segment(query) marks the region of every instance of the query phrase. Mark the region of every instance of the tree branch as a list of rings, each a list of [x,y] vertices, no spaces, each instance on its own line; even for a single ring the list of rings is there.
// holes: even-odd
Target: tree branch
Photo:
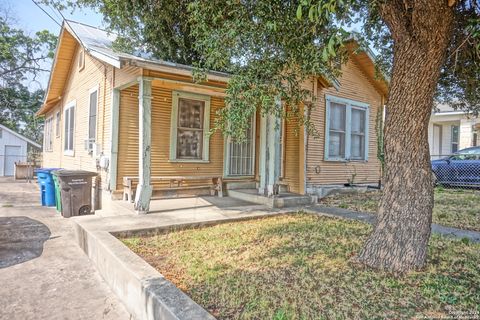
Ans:
[[[34,58],[25,60],[21,65],[12,69],[6,70],[0,73],[0,77],[4,77],[6,75],[20,70],[27,69],[41,71],[50,71],[44,69],[33,67],[27,67],[27,64],[31,63],[35,63],[39,61],[44,60],[48,58],[47,56],[41,56],[43,57]]]

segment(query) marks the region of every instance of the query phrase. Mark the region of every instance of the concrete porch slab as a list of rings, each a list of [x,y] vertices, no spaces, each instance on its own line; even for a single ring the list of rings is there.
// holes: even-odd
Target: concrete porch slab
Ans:
[[[268,197],[263,195],[258,194],[258,189],[240,189],[238,190],[228,190],[228,194],[230,197],[263,205],[267,206],[271,208],[281,208],[296,207],[301,206],[310,205],[316,202],[316,197],[308,195],[302,195],[289,192],[284,192],[279,194],[272,197]]]

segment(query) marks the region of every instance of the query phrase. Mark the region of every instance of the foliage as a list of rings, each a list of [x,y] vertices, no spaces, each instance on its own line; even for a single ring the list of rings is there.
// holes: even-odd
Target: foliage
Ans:
[[[439,318],[452,316],[452,311],[480,313],[479,271],[480,245],[434,236],[429,245],[429,260],[425,270],[400,277],[355,267],[349,260],[361,246],[371,228],[362,223],[304,214],[293,214],[240,222],[228,223],[206,228],[175,231],[157,236],[127,238],[122,241],[171,281],[219,319],[374,319]]]
[[[0,85],[3,87],[15,87],[22,81],[26,80],[28,76],[33,76],[34,81],[36,75],[40,72],[49,70],[42,69],[42,62],[52,58],[56,42],[56,37],[46,30],[37,32],[34,37],[25,34],[23,30],[12,27],[5,18],[0,17]]]
[[[22,134],[39,143],[42,141],[43,133],[43,121],[35,117],[35,113],[39,108],[43,102],[44,90],[37,90],[31,93],[24,85],[18,85],[15,87],[0,87],[0,104],[2,107],[0,110],[0,123]]]
[[[13,27],[11,23],[4,18],[0,16],[0,103],[2,107],[0,111],[0,123],[31,138],[33,140],[40,142],[42,138],[42,121],[35,118],[35,113],[41,105],[44,93],[43,89],[32,92],[27,88],[27,82],[31,82],[35,81],[39,73],[48,71],[42,67],[53,58],[53,52],[56,42],[56,37],[46,30],[38,32],[33,36],[29,36],[22,30]]]
[[[311,93],[300,85],[314,74],[332,80],[339,75],[339,64],[345,60],[343,41],[350,36],[335,24],[337,12],[336,1],[329,1],[329,6],[319,21],[301,18],[303,10],[298,11],[298,1],[264,1],[248,2],[215,0],[211,1],[180,1],[166,0],[153,2],[84,0],[76,1],[49,0],[44,2],[56,5],[60,9],[67,7],[92,6],[102,12],[109,27],[119,33],[121,46],[128,42],[135,48],[151,52],[154,57],[198,66],[197,80],[202,80],[206,70],[224,71],[232,75],[227,91],[226,101],[229,107],[220,111],[221,117],[217,117],[216,128],[241,139],[250,123],[249,119],[258,109],[262,114],[270,113],[289,118],[294,117],[299,119],[311,134],[315,133],[314,125],[300,111],[299,104],[305,101],[312,101]]]
[[[215,126],[228,134],[242,138],[249,124],[248,120],[256,110],[285,117],[299,117],[310,133],[315,133],[315,128],[303,114],[299,114],[299,103],[309,99],[309,93],[300,84],[311,75],[321,75],[331,80],[340,75],[339,65],[346,57],[343,43],[353,36],[345,31],[355,26],[362,26],[362,37],[356,39],[364,45],[371,44],[378,53],[377,63],[378,71],[388,75],[393,61],[393,48],[390,32],[379,15],[380,0],[363,1],[359,0],[303,0],[291,1],[275,0],[253,1],[216,0],[208,1],[195,0],[119,1],[89,0],[43,0],[61,9],[88,6],[97,9],[103,14],[109,28],[121,34],[115,47],[135,51],[149,52],[154,57],[180,63],[195,65],[202,71],[209,69],[228,72],[233,75],[226,93],[229,107],[220,111],[221,116]],[[458,107],[478,110],[479,100],[479,8],[475,0],[463,0],[455,7],[457,16],[454,35],[439,85],[438,100]],[[205,74],[200,72],[197,77],[200,81]],[[280,98],[284,105],[279,105]]]
[[[458,0],[455,7],[455,24],[452,32],[453,38],[445,55],[446,57],[437,89],[436,102],[450,105],[455,108],[478,115],[480,111],[480,5],[477,0]],[[366,44],[371,45],[378,54],[376,58],[377,67],[379,72],[387,75],[391,74],[394,54],[391,33],[389,29],[382,20],[377,7],[383,1],[345,1],[346,3],[350,2],[351,13],[357,17],[352,20],[355,24],[363,26],[361,35],[367,40]],[[347,21],[344,25],[351,25]]]

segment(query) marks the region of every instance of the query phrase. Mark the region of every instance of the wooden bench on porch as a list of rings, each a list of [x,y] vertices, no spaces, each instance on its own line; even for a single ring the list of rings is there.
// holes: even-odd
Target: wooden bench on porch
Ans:
[[[152,183],[156,181],[169,181],[169,188],[153,189],[156,190],[178,190],[201,189],[210,188],[210,192],[213,197],[217,191],[218,197],[223,197],[223,181],[221,176],[153,176],[150,178]],[[133,203],[133,195],[139,180],[139,176],[127,176],[123,178],[123,200],[127,200]],[[202,184],[190,186],[183,185],[185,181],[209,181],[209,183]]]

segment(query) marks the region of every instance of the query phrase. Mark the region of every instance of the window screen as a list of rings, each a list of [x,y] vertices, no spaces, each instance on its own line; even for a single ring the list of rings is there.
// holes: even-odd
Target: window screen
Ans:
[[[329,120],[330,124],[329,135],[329,156],[339,158],[345,158],[345,147],[346,125],[346,106],[342,104],[334,103],[332,102],[330,105],[330,115]]]
[[[366,111],[360,109],[352,108],[351,115],[351,159],[363,159],[365,154],[365,122],[366,124],[365,117]]]
[[[458,151],[459,135],[459,126],[453,125],[451,128],[451,135],[452,139],[451,148],[451,152],[454,153]]]
[[[65,110],[65,117],[64,115],[65,127],[64,125],[65,131],[64,150],[67,151],[73,151],[74,147],[74,129],[75,115],[74,111],[76,107],[72,106]]]
[[[202,157],[203,140],[204,132],[204,120],[205,102],[191,99],[179,98],[178,103],[178,118],[177,131],[177,159],[201,159]]]
[[[96,125],[97,113],[98,95],[98,91],[96,90],[90,93],[90,95],[89,104],[90,102],[89,111],[89,134],[88,136],[90,141],[94,142],[96,138]]]

